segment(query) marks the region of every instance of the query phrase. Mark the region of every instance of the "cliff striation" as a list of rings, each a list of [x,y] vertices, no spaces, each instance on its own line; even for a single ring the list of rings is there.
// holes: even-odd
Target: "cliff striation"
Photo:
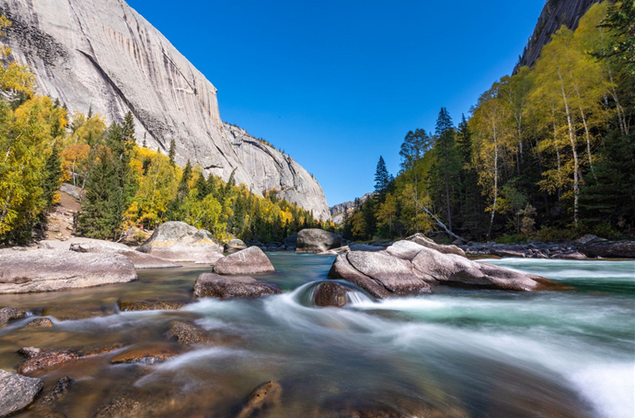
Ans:
[[[542,49],[551,39],[551,36],[563,25],[575,31],[580,19],[584,14],[593,4],[601,2],[603,0],[548,0],[545,5],[539,17],[536,27],[525,48],[514,71],[514,73],[522,66],[532,66],[539,57]]]
[[[219,112],[216,88],[155,28],[122,0],[0,0],[0,13],[4,14],[14,23],[7,33],[7,40],[17,60],[30,66],[36,77],[39,93],[58,99],[70,109],[87,113],[90,109],[105,116],[108,121],[119,120],[129,111],[134,115],[138,141],[146,140],[148,146],[167,152],[171,139],[176,141],[176,162],[183,165],[188,159],[199,164],[209,173],[228,179],[234,169],[236,182],[245,184],[259,194],[273,187],[283,190],[280,196],[313,212],[317,218],[329,219],[329,210],[322,189],[314,178],[294,160],[273,148],[222,122]]]

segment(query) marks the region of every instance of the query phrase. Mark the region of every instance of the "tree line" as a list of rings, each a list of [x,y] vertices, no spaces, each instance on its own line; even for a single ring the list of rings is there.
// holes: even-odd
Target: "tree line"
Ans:
[[[81,190],[81,209],[76,218],[77,235],[100,239],[119,240],[128,229],[135,226],[151,229],[167,221],[183,221],[198,228],[207,229],[223,243],[237,236],[245,241],[256,239],[266,242],[279,241],[303,228],[310,227],[332,228],[333,225],[315,219],[312,213],[278,197],[279,191],[272,189],[259,196],[242,184],[236,184],[233,173],[227,182],[214,175],[206,176],[202,169],[189,163],[183,168],[174,163],[175,145],[173,140],[168,155],[137,144],[132,113],[107,126],[103,117],[90,111],[87,116],[75,111],[72,115],[59,101],[36,94],[34,77],[27,67],[15,62],[8,47],[1,47],[0,75],[0,244],[19,244],[31,241],[45,228],[47,215],[59,201],[59,189],[62,182],[69,182]],[[11,24],[5,17],[0,17],[0,27],[4,29]]]
[[[433,134],[421,129],[408,132],[401,147],[401,169],[396,178],[390,178],[382,157],[377,165],[375,194],[344,219],[343,234],[353,239],[391,238],[421,231],[441,230],[451,237],[472,240],[494,239],[512,242],[530,239],[551,240],[568,239],[587,232],[610,237],[632,232],[635,225],[635,136],[632,125],[635,114],[635,4],[630,1],[597,3],[584,15],[575,31],[563,27],[555,33],[533,68],[523,67],[515,74],[501,78],[483,93],[467,119],[464,115],[456,127],[445,107],[441,109]]]

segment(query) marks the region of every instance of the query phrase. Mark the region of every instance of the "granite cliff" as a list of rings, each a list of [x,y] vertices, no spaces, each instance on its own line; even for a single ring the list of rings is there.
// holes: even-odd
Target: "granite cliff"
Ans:
[[[593,4],[601,2],[603,0],[548,0],[545,5],[538,19],[537,25],[524,50],[514,71],[515,72],[522,66],[532,66],[539,57],[542,49],[551,39],[553,34],[564,25],[570,29],[574,30],[576,29],[580,19]]]
[[[123,0],[0,0],[0,13],[4,14],[14,23],[7,32],[7,43],[13,48],[14,56],[19,62],[28,64],[35,75],[39,93],[60,99],[69,109],[87,113],[90,109],[106,117],[107,121],[120,120],[129,110],[134,114],[138,140],[147,142],[148,146],[167,152],[171,139],[176,141],[176,162],[183,165],[188,159],[201,165],[206,172],[228,179],[234,169],[236,182],[245,184],[258,194],[274,187],[280,190],[279,196],[310,210],[320,219],[329,219],[329,209],[321,187],[309,173],[290,157],[249,135],[244,131],[223,123],[219,112],[216,88],[156,29]]]

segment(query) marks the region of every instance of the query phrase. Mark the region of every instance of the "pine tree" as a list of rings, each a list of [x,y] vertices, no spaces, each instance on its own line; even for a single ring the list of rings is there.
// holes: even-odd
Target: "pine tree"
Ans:
[[[176,147],[174,139],[171,139],[169,151],[168,155],[170,163],[172,166],[176,166],[175,165]]]
[[[380,156],[377,164],[375,176],[375,191],[378,202],[383,203],[390,184],[391,178],[388,172],[383,156]]]
[[[61,159],[58,147],[55,145],[52,150],[51,154],[47,159],[44,171],[45,171],[45,176],[43,186],[43,197],[46,202],[46,210],[50,210],[56,202],[58,189],[61,185],[63,172],[62,170]]]
[[[452,231],[452,208],[455,195],[455,186],[460,168],[455,142],[455,136],[456,132],[451,118],[446,108],[441,108],[436,122],[434,152],[435,154],[435,163],[432,170],[432,181],[435,186],[437,199],[436,206],[440,208],[437,212],[445,213],[448,224],[448,228]]]

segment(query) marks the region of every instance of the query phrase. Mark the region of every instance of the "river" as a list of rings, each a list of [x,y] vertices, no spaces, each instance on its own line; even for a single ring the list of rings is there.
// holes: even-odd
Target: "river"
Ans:
[[[196,346],[168,362],[153,365],[111,364],[112,353],[66,364],[51,371],[35,374],[46,381],[45,391],[62,376],[71,376],[76,382],[54,409],[68,417],[90,417],[104,402],[127,396],[155,405],[151,416],[231,417],[252,389],[269,379],[281,383],[281,401],[259,416],[300,417],[337,416],[337,410],[397,410],[404,416],[431,417],[510,418],[514,417],[629,418],[635,415],[635,261],[576,261],[509,259],[493,260],[495,264],[536,274],[574,286],[573,290],[528,293],[436,287],[431,295],[376,302],[361,292],[353,293],[351,302],[345,309],[317,308],[311,305],[311,292],[317,283],[325,279],[334,257],[272,253],[268,254],[278,272],[259,277],[278,284],[285,294],[258,300],[200,300],[179,311],[119,312],[115,308],[118,298],[166,296],[187,299],[198,274],[206,269],[198,267],[141,271],[138,282],[53,293],[0,296],[0,305],[32,309],[36,314],[46,307],[64,311],[96,310],[101,316],[84,320],[54,321],[53,328],[25,328],[32,317],[17,321],[0,330],[0,368],[14,370],[22,359],[15,351],[24,346],[52,348],[89,347],[114,343],[143,346],[166,343],[165,332],[175,319],[188,320],[220,337],[221,344]],[[18,417],[41,416],[37,409],[21,412]]]

